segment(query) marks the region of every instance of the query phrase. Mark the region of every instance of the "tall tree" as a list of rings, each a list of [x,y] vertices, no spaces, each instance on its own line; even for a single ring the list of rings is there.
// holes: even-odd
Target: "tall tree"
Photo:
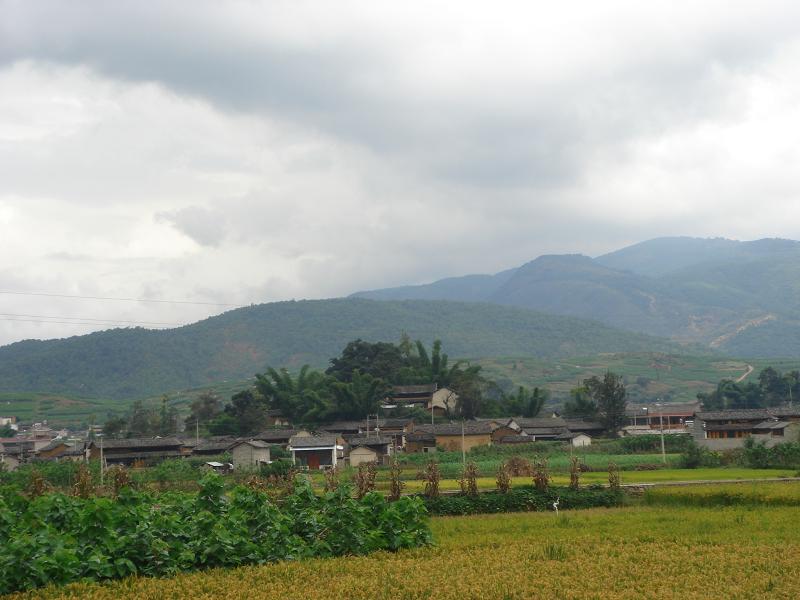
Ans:
[[[564,415],[571,418],[592,419],[596,419],[598,414],[598,406],[591,398],[588,391],[585,387],[574,388],[570,392],[571,399],[564,403]]]
[[[213,391],[208,391],[202,393],[193,400],[190,405],[190,412],[185,421],[187,427],[194,431],[196,425],[207,428],[208,424],[222,412],[222,408],[220,399]]]
[[[322,373],[310,370],[309,365],[304,365],[295,379],[286,369],[268,368],[265,374],[256,374],[256,388],[266,401],[270,408],[280,410],[291,422],[321,422],[330,411],[330,399],[329,380]]]
[[[615,434],[626,422],[625,410],[627,405],[627,393],[621,376],[608,371],[601,380],[596,376],[586,379],[583,383],[589,395],[598,407],[598,416],[606,431],[611,434]]]
[[[355,371],[388,381],[393,381],[400,370],[408,364],[399,347],[387,342],[370,343],[359,339],[348,343],[339,357],[330,360],[331,366],[326,370],[326,374],[335,377],[338,381],[350,382]]]
[[[536,386],[532,391],[527,389],[520,385],[517,390],[512,394],[504,394],[502,401],[506,408],[507,414],[529,418],[536,417],[541,411],[547,398],[547,394]]]
[[[228,433],[239,435],[244,435],[256,433],[265,427],[267,415],[267,403],[263,396],[251,389],[247,389],[233,395],[230,402],[224,408],[224,416],[229,418],[217,417],[213,423],[212,429],[214,433],[224,430]]]
[[[369,415],[376,414],[382,402],[390,392],[391,386],[381,379],[367,374],[363,374],[359,371],[354,371],[350,382],[335,381],[331,386],[333,404],[331,416],[340,419],[363,419]]]

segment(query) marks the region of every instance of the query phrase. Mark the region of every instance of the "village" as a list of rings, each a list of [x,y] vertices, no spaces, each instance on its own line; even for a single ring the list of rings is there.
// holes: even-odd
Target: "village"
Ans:
[[[748,438],[768,446],[800,440],[800,408],[782,407],[704,411],[698,403],[668,403],[628,405],[624,426],[615,432],[607,432],[599,421],[565,418],[556,413],[530,418],[514,416],[451,421],[444,421],[447,407],[458,396],[449,389],[428,385],[395,386],[381,408],[412,407],[421,408],[431,415],[430,423],[407,417],[370,415],[359,421],[337,421],[308,428],[292,424],[278,411],[270,410],[267,419],[269,427],[254,435],[243,437],[221,436],[202,437],[183,434],[146,438],[110,438],[103,435],[100,427],[82,433],[51,429],[46,423],[21,424],[13,416],[0,418],[0,426],[9,426],[18,433],[12,437],[0,438],[0,462],[5,470],[12,471],[24,464],[65,461],[100,461],[104,467],[119,465],[136,468],[145,468],[166,460],[186,458],[205,458],[207,467],[219,471],[254,469],[271,463],[276,452],[282,457],[289,457],[295,467],[311,470],[350,467],[371,463],[386,466],[397,456],[442,451],[467,453],[474,448],[491,446],[520,447],[535,442],[558,442],[565,448],[586,448],[596,439],[650,435],[690,437],[701,447],[714,452],[742,448]]]

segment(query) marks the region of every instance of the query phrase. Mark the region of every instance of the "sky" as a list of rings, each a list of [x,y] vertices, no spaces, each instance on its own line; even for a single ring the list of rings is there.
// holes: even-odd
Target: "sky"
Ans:
[[[576,252],[593,256],[654,237],[672,235],[750,239],[774,237],[800,238],[800,4],[795,2],[649,1],[562,2],[230,1],[143,2],[0,0],[0,345],[24,339],[63,337],[115,326],[171,326],[191,322],[239,305],[291,299],[337,297],[359,290],[426,282],[447,276],[504,270],[542,254]]]

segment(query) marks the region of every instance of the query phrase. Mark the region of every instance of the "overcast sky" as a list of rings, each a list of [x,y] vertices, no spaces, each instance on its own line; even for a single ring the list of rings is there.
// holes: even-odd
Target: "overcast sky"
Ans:
[[[0,291],[239,304],[345,295],[357,290],[428,281],[444,276],[502,270],[546,253],[577,252],[594,255],[660,235],[800,238],[800,5],[796,2],[569,2],[383,2],[377,1],[165,2],[0,0]],[[0,345],[25,338],[63,337],[106,327],[101,320],[185,323],[225,309],[221,306],[92,300],[0,293]]]

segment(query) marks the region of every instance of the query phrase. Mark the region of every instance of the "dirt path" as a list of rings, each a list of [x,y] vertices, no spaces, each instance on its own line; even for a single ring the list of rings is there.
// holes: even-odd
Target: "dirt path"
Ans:
[[[753,366],[748,364],[747,369],[745,373],[735,380],[735,383],[740,383],[746,379],[754,370]]]

